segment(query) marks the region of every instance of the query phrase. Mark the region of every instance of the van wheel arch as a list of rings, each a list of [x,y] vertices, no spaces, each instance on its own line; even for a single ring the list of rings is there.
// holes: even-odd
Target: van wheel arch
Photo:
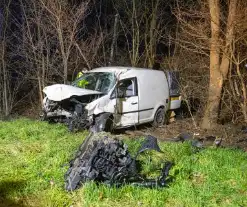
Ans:
[[[168,116],[169,118],[168,111],[170,110],[165,110],[165,106],[161,106],[156,110],[152,124],[155,127],[160,127],[167,123],[169,119]]]
[[[97,132],[103,131],[108,132],[112,132],[114,128],[114,124],[113,119],[114,119],[113,114],[109,113],[102,113],[100,114],[96,116],[95,115],[94,122],[94,130]]]

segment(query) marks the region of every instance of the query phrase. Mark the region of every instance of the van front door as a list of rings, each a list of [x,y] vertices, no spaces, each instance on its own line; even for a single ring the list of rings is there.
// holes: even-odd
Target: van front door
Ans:
[[[117,126],[124,127],[126,126],[138,124],[139,120],[138,119],[139,113],[138,115],[139,105],[138,91],[137,84],[137,79],[135,78],[130,78],[128,79],[120,80],[117,86],[116,111],[115,117],[116,123]]]

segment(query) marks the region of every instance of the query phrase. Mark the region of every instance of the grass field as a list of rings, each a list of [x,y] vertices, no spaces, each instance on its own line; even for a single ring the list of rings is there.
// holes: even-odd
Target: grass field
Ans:
[[[88,183],[76,192],[70,193],[64,191],[64,180],[63,176],[67,169],[69,160],[72,159],[77,149],[87,134],[87,132],[75,134],[68,133],[66,127],[58,124],[54,125],[42,122],[25,119],[19,119],[7,122],[0,122],[0,206],[39,206],[43,207],[52,206],[71,206],[75,207],[80,206],[112,206],[117,207],[124,206],[126,207],[143,206],[147,207],[152,206],[209,206],[247,206],[247,154],[239,150],[231,149],[217,149],[213,147],[206,149],[196,153],[193,147],[188,143],[160,143],[166,159],[174,162],[175,164],[170,173],[176,178],[170,185],[169,188],[159,189],[146,189],[129,186],[125,186],[118,189],[114,188],[110,188],[103,185],[96,186],[94,183]],[[132,153],[136,149],[140,142],[138,139],[133,140],[125,139]]]

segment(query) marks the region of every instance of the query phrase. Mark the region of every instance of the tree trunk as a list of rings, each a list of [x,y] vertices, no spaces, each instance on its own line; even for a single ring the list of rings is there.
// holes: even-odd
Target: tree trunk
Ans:
[[[227,25],[225,37],[225,45],[223,51],[221,63],[220,68],[220,70],[222,74],[224,79],[226,79],[227,76],[229,71],[230,57],[233,52],[234,52],[231,46],[232,43],[234,39],[234,29],[236,22],[235,23],[235,18],[237,6],[238,0],[231,0],[230,2],[228,14]]]
[[[117,13],[115,16],[114,26],[113,31],[114,29],[113,34],[113,38],[111,46],[110,58],[110,62],[109,60],[110,65],[112,64],[114,57],[114,48],[116,47],[117,33],[117,28],[119,15]]]
[[[236,65],[237,74],[239,78],[242,91],[243,100],[241,104],[242,114],[243,112],[244,118],[245,123],[247,123],[247,93],[245,81],[243,75],[241,73],[240,69],[239,56],[238,58],[238,63]]]
[[[64,74],[63,73],[64,84],[68,83],[67,82],[68,70],[68,60],[67,62],[68,56],[66,55],[64,42],[63,35],[61,27],[61,21],[60,23],[61,19],[57,20],[57,28],[58,38],[60,46],[61,54],[62,54]]]
[[[202,123],[202,128],[208,129],[214,127],[212,126],[216,124],[218,115],[218,111],[220,102],[221,92],[222,85],[223,85],[222,76],[219,69],[220,65],[219,66],[220,56],[220,49],[218,44],[219,40],[220,26],[220,9],[219,0],[208,0],[209,4],[210,13],[211,19],[211,29],[210,62],[210,81],[209,88],[207,105],[205,111],[205,112]]]
[[[4,10],[5,10],[5,19],[3,23],[3,27],[2,42],[2,54],[1,58],[2,64],[3,82],[3,95],[4,111],[4,115],[7,116],[8,116],[10,112],[9,101],[9,81],[7,67],[5,54],[7,45],[7,30],[9,18],[9,10],[11,2],[11,0],[9,0]]]
[[[41,78],[39,72],[37,74],[38,83],[39,93],[40,106],[42,106],[43,100],[42,87]]]
[[[223,85],[223,77],[219,70],[214,70],[216,71],[212,71],[212,73],[210,76],[210,81],[208,97],[207,105],[205,111],[205,112],[202,123],[202,128],[207,129],[209,129],[215,127],[217,123],[219,110],[220,102],[221,98],[221,94]]]
[[[3,70],[3,84],[4,100],[4,106],[5,116],[7,117],[9,114],[9,106],[8,91],[8,82],[7,73],[5,61],[3,56],[2,64]]]
[[[220,7],[219,0],[208,0],[209,4],[210,13],[211,19],[211,35],[210,58],[210,80],[208,98],[207,104],[204,115],[202,123],[202,128],[207,129],[213,128],[217,124],[219,112],[219,108],[221,99],[221,95],[224,82],[227,76],[229,69],[231,49],[231,45],[233,41],[234,37],[234,33],[235,19],[236,9],[238,0],[231,0],[229,6],[227,24],[225,35],[225,43],[221,60],[220,64],[220,47],[219,43],[220,23]]]

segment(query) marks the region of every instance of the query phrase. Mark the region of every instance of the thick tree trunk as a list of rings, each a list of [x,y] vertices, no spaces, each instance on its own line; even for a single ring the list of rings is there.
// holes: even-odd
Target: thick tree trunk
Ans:
[[[219,43],[220,23],[220,9],[219,0],[208,0],[209,4],[210,13],[211,19],[211,29],[210,62],[210,82],[208,91],[208,99],[206,108],[202,123],[202,128],[208,129],[214,127],[212,126],[216,124],[217,120],[221,94],[221,89],[223,84],[222,81],[222,76],[220,72],[220,63],[219,65],[220,57],[220,49],[218,43]]]
[[[209,88],[207,105],[205,111],[205,112],[202,123],[202,128],[206,129],[210,129],[216,126],[218,118],[219,108],[220,105],[221,95],[223,84],[223,77],[219,70],[215,70],[212,74],[210,79],[210,83]]]
[[[220,64],[220,47],[219,43],[220,23],[220,7],[219,0],[208,0],[209,4],[210,13],[211,19],[211,35],[210,58],[210,80],[208,98],[207,104],[204,115],[202,123],[202,128],[207,129],[213,128],[217,123],[219,112],[219,108],[221,99],[221,95],[224,81],[226,79],[229,69],[231,49],[231,45],[233,41],[234,37],[235,16],[236,12],[237,4],[238,0],[231,0],[229,6],[227,24],[225,36],[225,44],[222,50],[223,52]]]

